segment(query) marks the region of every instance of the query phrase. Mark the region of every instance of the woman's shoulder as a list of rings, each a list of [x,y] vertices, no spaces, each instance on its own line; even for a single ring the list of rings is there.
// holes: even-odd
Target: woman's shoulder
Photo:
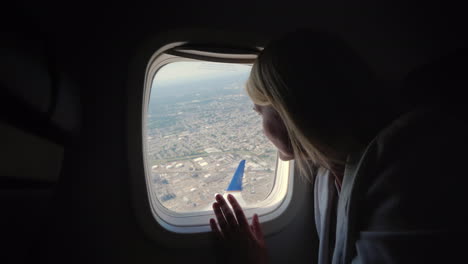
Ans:
[[[340,199],[337,238],[336,259],[344,259],[348,262],[353,256],[358,263],[360,259],[373,259],[373,262],[389,262],[386,257],[398,259],[400,257],[407,259],[408,248],[410,247],[414,255],[421,259],[431,259],[442,249],[446,240],[442,240],[440,234],[446,234],[451,240],[455,237],[451,235],[466,229],[467,217],[461,208],[466,208],[464,187],[465,153],[468,149],[467,130],[466,124],[447,113],[432,108],[420,108],[402,115],[382,130],[362,152],[356,153],[354,166],[345,177],[348,184],[344,184]],[[444,255],[450,251],[441,251]]]
[[[453,147],[447,144],[455,142],[462,143],[466,143],[465,136],[468,129],[467,124],[451,114],[434,107],[421,107],[408,112],[402,115],[396,119],[380,132],[371,143],[376,145],[378,155],[390,154],[394,152],[400,155],[410,149],[417,147],[422,150],[428,147],[432,148],[436,146],[444,145],[448,147]]]
[[[463,197],[463,176],[465,156],[464,152],[468,151],[467,125],[451,115],[437,109],[421,108],[404,114],[379,133],[377,137],[371,142],[361,160],[361,166],[356,172],[356,190],[366,196],[363,199],[368,201],[365,206],[367,212],[376,212],[387,219],[399,219],[403,222],[396,224],[408,227],[421,225],[425,223],[429,225],[443,222],[435,212],[444,208],[455,208],[461,205],[458,201]],[[376,222],[377,226],[385,226],[388,220]]]
[[[468,149],[468,126],[466,122],[459,119],[451,114],[434,107],[421,107],[405,113],[393,121],[378,133],[372,141],[367,146],[364,151],[357,152],[354,159],[362,163],[367,167],[372,167],[384,169],[392,164],[400,163],[415,164],[419,162],[425,163],[432,160],[441,163],[454,161],[460,159]]]
[[[468,151],[468,124],[453,115],[437,108],[421,107],[408,112],[396,119],[380,132],[367,147],[367,153],[368,157],[361,157],[372,163],[376,168],[377,175],[386,170],[400,166],[405,166],[409,168],[420,167],[433,167],[433,174],[450,164],[452,168],[456,168],[463,163],[466,151]],[[429,177],[420,173],[412,177]]]

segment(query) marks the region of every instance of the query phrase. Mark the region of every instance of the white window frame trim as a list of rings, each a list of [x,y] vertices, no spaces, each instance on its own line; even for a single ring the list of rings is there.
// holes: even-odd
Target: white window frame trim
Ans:
[[[205,51],[201,52],[194,50],[184,50],[184,55],[180,55],[176,56],[166,50],[155,55],[149,63],[147,75],[146,73],[142,112],[142,131],[144,159],[144,167],[147,191],[150,201],[152,214],[160,226],[169,231],[182,234],[210,232],[209,219],[214,217],[213,211],[204,211],[185,213],[178,213],[164,207],[151,189],[152,185],[150,174],[149,162],[147,154],[147,143],[148,137],[146,128],[147,114],[149,101],[153,80],[159,70],[166,65],[171,63],[183,61],[206,61],[230,63],[252,64],[257,55],[237,55],[227,54],[223,57],[224,54],[210,53]],[[293,174],[291,162],[282,161],[277,157],[275,181],[272,190],[265,200],[257,204],[258,207],[252,208],[248,208],[244,210],[246,216],[250,221],[255,213],[259,215],[260,222],[269,222],[280,216],[287,208],[291,200],[293,184]]]

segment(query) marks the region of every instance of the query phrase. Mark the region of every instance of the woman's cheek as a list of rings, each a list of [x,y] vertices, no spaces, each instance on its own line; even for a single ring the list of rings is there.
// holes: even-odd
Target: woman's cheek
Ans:
[[[267,138],[273,143],[280,152],[280,157],[284,160],[288,160],[293,159],[293,152],[290,146],[289,138],[286,129],[280,120],[264,120],[263,125],[264,123],[264,133]]]
[[[293,153],[285,153],[281,151],[279,151],[279,157],[282,161],[286,161],[293,160],[294,158],[294,157]]]

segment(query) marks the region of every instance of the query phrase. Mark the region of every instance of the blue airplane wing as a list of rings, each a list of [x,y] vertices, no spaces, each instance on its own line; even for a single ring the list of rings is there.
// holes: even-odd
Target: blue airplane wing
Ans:
[[[242,191],[242,178],[244,173],[245,161],[246,160],[241,160],[238,166],[226,191]]]

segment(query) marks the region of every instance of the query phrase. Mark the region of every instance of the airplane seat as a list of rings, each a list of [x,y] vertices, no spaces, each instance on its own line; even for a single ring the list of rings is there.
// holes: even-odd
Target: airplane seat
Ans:
[[[408,102],[414,106],[435,106],[463,120],[468,122],[468,117],[466,109],[466,98],[464,90],[468,83],[468,78],[466,77],[468,56],[468,48],[464,47],[457,50],[432,62],[428,63],[417,69],[409,73],[405,79],[401,93]]]
[[[0,45],[0,111],[0,205],[2,209],[0,220],[0,239],[2,247],[0,251],[0,263],[28,263],[28,257],[38,246],[44,231],[54,215],[53,208],[56,197],[64,160],[65,148],[79,126],[77,95],[58,74],[54,66],[54,58],[47,49],[46,42],[38,36],[14,34],[5,34]]]

